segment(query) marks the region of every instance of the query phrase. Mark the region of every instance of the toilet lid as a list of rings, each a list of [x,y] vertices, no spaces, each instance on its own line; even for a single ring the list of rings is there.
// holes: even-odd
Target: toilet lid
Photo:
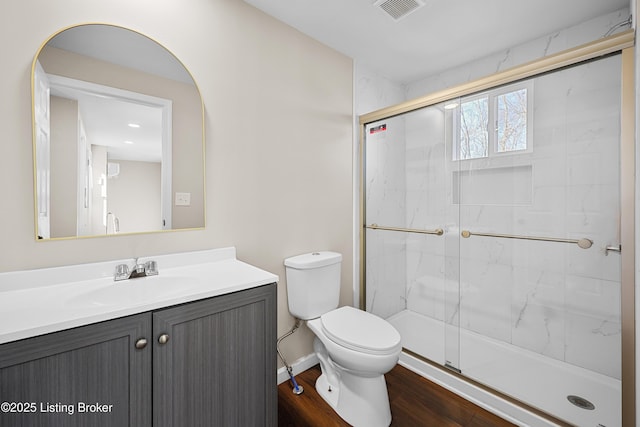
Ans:
[[[373,354],[388,354],[400,349],[400,334],[391,324],[379,317],[367,312],[349,306],[345,306],[321,315],[322,330],[331,340],[345,347],[358,351]]]

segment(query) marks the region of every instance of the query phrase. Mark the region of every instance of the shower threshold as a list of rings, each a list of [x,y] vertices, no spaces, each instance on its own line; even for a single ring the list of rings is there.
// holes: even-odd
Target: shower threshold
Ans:
[[[621,425],[621,384],[619,380],[535,353],[461,328],[459,334],[460,351],[458,367],[462,375],[562,420],[572,424],[586,427],[591,426],[613,427]],[[405,310],[386,319],[401,333],[403,347],[409,351],[443,366],[452,361],[447,361],[445,355],[445,332],[443,322],[409,310]],[[572,404],[566,397],[576,395],[594,404],[594,409],[586,409]],[[453,330],[454,335],[457,339],[457,330]],[[456,386],[451,386],[452,391],[456,391]],[[543,423],[539,425],[553,425]]]

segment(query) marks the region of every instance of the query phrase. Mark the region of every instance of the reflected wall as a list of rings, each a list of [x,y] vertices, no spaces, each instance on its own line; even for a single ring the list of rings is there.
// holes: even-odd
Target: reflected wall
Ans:
[[[204,226],[204,179],[202,105],[197,86],[173,80],[53,47],[44,46],[38,57],[46,73],[70,78],[170,100],[173,104],[171,128],[172,138],[172,192],[191,192],[191,206],[177,206],[171,202],[172,229],[197,228]],[[162,230],[160,219],[150,226],[147,222],[143,228],[135,228],[132,223],[140,223],[133,217],[126,217],[120,219],[125,229],[133,232]],[[59,238],[76,235],[57,233]]]

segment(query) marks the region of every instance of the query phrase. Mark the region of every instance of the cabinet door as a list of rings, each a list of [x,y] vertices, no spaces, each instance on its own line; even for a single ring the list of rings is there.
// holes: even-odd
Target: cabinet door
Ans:
[[[276,284],[256,288],[155,312],[153,316],[154,342],[153,360],[154,378],[154,427],[209,426],[244,426],[277,426],[276,341]],[[162,335],[166,341],[164,345],[158,341]]]
[[[151,360],[151,346],[141,350],[135,348],[136,340],[144,337],[149,339],[151,331],[151,314],[146,313],[0,345],[0,427],[44,426],[48,427],[125,426],[150,426]]]

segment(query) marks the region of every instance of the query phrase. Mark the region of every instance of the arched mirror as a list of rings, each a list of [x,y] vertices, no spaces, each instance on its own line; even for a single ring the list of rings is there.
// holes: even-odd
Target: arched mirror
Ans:
[[[174,55],[155,41],[135,31],[112,25],[86,24],[62,30],[43,43],[33,62],[32,83],[36,239],[51,239],[200,228],[204,226],[204,143],[203,104],[198,88],[191,75]]]

